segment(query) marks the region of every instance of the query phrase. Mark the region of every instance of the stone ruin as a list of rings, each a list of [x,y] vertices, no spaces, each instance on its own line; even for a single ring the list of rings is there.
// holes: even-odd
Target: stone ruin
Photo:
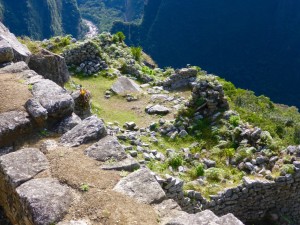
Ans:
[[[106,62],[101,59],[100,51],[98,46],[90,40],[84,42],[83,43],[77,44],[71,48],[68,49],[63,52],[62,55],[65,59],[66,62],[68,66],[76,66],[76,71],[78,72],[82,72],[85,74],[90,75],[92,74],[108,68]]]

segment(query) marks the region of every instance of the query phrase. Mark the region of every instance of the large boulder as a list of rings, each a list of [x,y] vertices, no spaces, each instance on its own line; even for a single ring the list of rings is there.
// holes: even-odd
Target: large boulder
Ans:
[[[30,115],[35,121],[38,125],[42,126],[46,120],[47,120],[48,116],[47,110],[43,107],[41,105],[36,99],[30,99],[25,103],[25,107],[27,111]]]
[[[31,53],[26,46],[25,46],[18,41],[14,34],[12,34],[0,21],[0,54],[2,53],[6,57],[0,56],[0,63],[3,62],[7,61],[7,60],[16,62],[19,61],[23,61],[27,63],[29,62],[29,60]]]
[[[107,134],[106,128],[102,120],[98,119],[96,116],[92,116],[88,118],[82,121],[82,122],[66,133],[60,138],[60,142],[65,145],[70,146],[78,146],[82,144],[87,143],[92,141],[96,141],[103,137]]]
[[[49,168],[49,164],[47,159],[44,154],[37,149],[33,148],[24,149],[4,155],[0,157],[0,169],[1,173],[5,175],[10,182],[10,183],[14,188],[25,182],[31,179],[39,173]]]
[[[141,93],[142,91],[142,90],[139,85],[132,80],[126,77],[122,76],[123,77],[119,77],[117,81],[113,84],[111,88],[115,93],[119,95],[123,95],[135,93]]]
[[[69,74],[67,66],[64,58],[63,57],[56,54],[50,52],[44,49],[42,49],[39,53],[35,54],[30,57],[29,66],[29,68],[35,71],[39,74],[43,76],[44,78],[49,79],[62,86],[69,80]]]
[[[74,101],[72,97],[67,92],[67,91],[52,81],[47,79],[46,79],[36,82],[33,86],[32,91],[33,95],[46,110],[47,110],[48,116],[57,119],[62,118],[64,117],[72,114],[74,107]]]
[[[18,187],[16,191],[19,196],[21,203],[25,209],[25,212],[28,214],[27,217],[31,218],[33,223],[27,223],[29,224],[42,225],[49,224],[53,224],[60,221],[67,212],[72,201],[72,196],[70,190],[66,187],[61,185],[57,180],[50,178],[40,178],[38,179],[34,179],[27,182]]]
[[[137,200],[137,201],[148,204],[159,203],[165,199],[166,197],[165,193],[155,178],[148,169],[144,168],[136,171],[132,173],[126,177],[120,180],[114,188],[115,191],[122,193]]]
[[[122,146],[116,138],[112,136],[108,135],[102,139],[85,150],[86,155],[99,161],[103,161],[103,162],[111,159],[115,160],[120,161],[126,158],[127,158],[126,152]]]
[[[10,112],[5,112],[0,114],[0,147],[7,145],[12,145],[16,142],[17,142],[31,132],[32,128],[31,122],[27,113],[22,111],[8,111]]]

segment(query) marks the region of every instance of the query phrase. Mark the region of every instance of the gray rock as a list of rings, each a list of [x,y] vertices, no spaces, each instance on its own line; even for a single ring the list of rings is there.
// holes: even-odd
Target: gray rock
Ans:
[[[254,166],[249,162],[246,162],[244,165],[246,169],[250,170],[248,171],[253,171],[254,170]]]
[[[149,114],[153,114],[164,115],[168,114],[170,111],[170,109],[164,106],[160,105],[156,105],[152,106],[153,105],[146,107],[145,111]]]
[[[98,140],[103,137],[107,134],[105,126],[102,120],[99,119],[95,116],[91,116],[82,121],[82,122],[66,133],[60,138],[60,142],[66,145],[71,146],[78,146],[82,144],[87,143],[91,141],[95,141]]]
[[[13,62],[22,61],[28,63],[29,59],[29,58],[31,54],[27,47],[19,42],[15,36],[14,34],[10,33],[10,32],[1,22],[0,25],[0,41],[3,42],[5,41],[7,43],[6,45],[11,47],[14,54]]]
[[[243,225],[243,223],[232,214],[230,213],[228,214],[227,214],[219,218],[218,223],[218,224],[223,225]]]
[[[52,81],[46,79],[38,82],[33,85],[32,92],[35,98],[39,100],[40,104],[47,110],[48,114],[49,117],[58,118],[62,118],[69,115],[73,112],[74,106],[74,101],[72,97],[67,93],[67,91],[62,88]]]
[[[156,180],[155,178],[148,169],[144,168],[136,171],[132,173],[126,177],[120,180],[116,186],[114,188],[115,191],[122,193],[130,197],[134,198],[138,201],[144,203],[150,204],[154,203],[158,203],[165,199],[167,197],[159,184]]]
[[[208,159],[204,159],[203,162],[208,168],[215,167],[216,166],[216,162],[212,160]]]
[[[35,71],[39,74],[43,76],[44,78],[49,79],[53,81],[59,85],[62,86],[69,80],[69,74],[67,66],[63,57],[48,51],[44,49],[43,49],[37,54],[35,54],[30,57],[29,65],[28,63],[29,68]]]
[[[11,145],[14,143],[30,133],[32,129],[31,120],[30,122],[29,115],[25,112],[15,111],[11,111],[9,112],[1,113],[0,116],[0,147],[4,146],[5,145]]]
[[[58,123],[55,129],[56,132],[60,134],[63,134],[67,132],[82,122],[81,118],[74,113],[71,114],[73,115],[65,117],[63,120]]]
[[[101,169],[106,170],[108,170],[129,171],[131,172],[136,170],[140,168],[140,164],[133,158],[131,157],[129,157],[117,162],[112,162],[108,164],[101,166]]]
[[[47,110],[43,107],[41,105],[36,99],[30,99],[25,103],[25,107],[30,116],[33,117],[33,118],[38,125],[43,125],[43,123],[47,120],[48,116]]]
[[[14,57],[14,53],[12,48],[11,46],[6,40],[2,39],[1,41],[0,39],[0,64],[9,62],[13,61]]]
[[[113,84],[111,88],[115,93],[120,95],[124,95],[132,93],[141,93],[142,91],[142,90],[137,83],[136,83],[132,80],[126,77],[122,76],[123,77],[119,77],[117,81]]]
[[[186,130],[182,130],[179,132],[179,136],[182,138],[187,136],[188,134]]]
[[[115,160],[120,161],[126,158],[127,158],[127,156],[124,149],[117,139],[115,137],[108,135],[102,139],[85,150],[86,155],[99,161],[106,161],[111,159]]]
[[[55,223],[60,221],[66,213],[72,201],[72,196],[68,188],[60,184],[57,180],[49,178],[41,178],[39,179],[34,179],[27,182],[18,187],[16,191],[20,197],[21,202],[25,205],[27,211],[31,216],[35,225],[42,225]]]
[[[23,61],[21,62],[14,63],[5,67],[0,69],[0,74],[9,73],[19,73],[24,71],[29,70],[29,69],[28,65],[24,62]]]
[[[68,222],[60,222],[56,225],[91,225],[91,222],[88,220],[78,220],[74,221],[76,220],[72,220]]]
[[[58,143],[54,140],[46,140],[42,142],[40,147],[40,151],[45,154],[46,154],[50,151],[54,150],[58,147]]]
[[[16,187],[25,182],[31,179],[39,173],[47,169],[48,169],[49,165],[48,161],[44,154],[37,149],[31,148],[23,149],[16,152],[13,152],[0,157],[0,164],[1,172],[6,175],[9,179],[12,186]]]

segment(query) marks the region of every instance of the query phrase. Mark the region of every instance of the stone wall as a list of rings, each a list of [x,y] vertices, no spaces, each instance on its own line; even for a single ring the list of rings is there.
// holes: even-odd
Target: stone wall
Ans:
[[[285,217],[293,222],[289,224],[300,224],[300,170],[297,170],[293,175],[289,174],[277,177],[273,182],[265,179],[255,178],[257,179],[243,178],[242,184],[236,187],[227,189],[215,195],[210,196],[210,200],[205,199],[200,193],[192,190],[183,192],[183,181],[167,175],[165,179],[156,176],[157,181],[160,183],[168,198],[173,199],[181,206],[183,210],[193,214],[205,209],[209,209],[219,216],[231,213],[245,223],[264,220],[272,215],[276,217]]]
[[[103,69],[104,69],[108,68],[107,64],[101,59],[99,47],[94,43],[92,41],[88,40],[89,41],[86,41],[76,45],[76,46],[64,51],[62,54],[68,66],[76,66],[77,68],[77,72],[82,72],[89,75],[93,73],[95,73]]]
[[[192,83],[196,81],[197,75],[197,70],[193,68],[185,68],[177,70],[176,70],[174,74],[170,75],[165,81],[163,81],[161,85],[166,89],[171,90],[181,89],[186,88],[190,88],[192,87]]]

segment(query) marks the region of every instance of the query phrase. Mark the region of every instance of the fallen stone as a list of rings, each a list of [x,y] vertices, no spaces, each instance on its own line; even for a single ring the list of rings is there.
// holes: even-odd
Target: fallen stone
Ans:
[[[0,166],[1,172],[7,176],[12,186],[16,187],[25,182],[31,179],[39,173],[49,168],[49,164],[47,159],[44,154],[37,149],[33,148],[24,149],[14,152],[10,153],[0,157]]]
[[[62,118],[69,115],[73,112],[74,106],[74,101],[72,97],[67,93],[67,91],[62,88],[52,81],[45,79],[38,82],[33,85],[32,92],[35,98],[37,98],[42,106],[47,110],[49,118],[50,117],[52,117],[58,119],[58,118]]]
[[[57,180],[50,178],[40,178],[31,180],[23,184],[16,189],[21,201],[25,207],[27,213],[29,214],[33,221],[33,224],[39,225],[52,224],[60,221],[66,213],[72,201],[72,197],[71,193],[67,187],[61,185]]]
[[[101,166],[101,169],[106,170],[108,170],[129,171],[131,172],[136,170],[140,168],[140,164],[133,158],[131,157],[129,157],[117,162],[112,162],[108,164]]]
[[[86,149],[85,152],[86,155],[99,161],[103,161],[103,162],[111,159],[115,160],[120,161],[126,158],[127,158],[126,152],[122,146],[116,138],[112,136],[108,135],[96,143]]]
[[[44,49],[43,49],[37,54],[35,54],[30,57],[29,65],[28,63],[29,68],[35,71],[39,74],[43,76],[44,78],[49,79],[53,81],[59,85],[62,86],[69,80],[69,74],[67,66],[65,62],[65,59],[61,56],[48,51]]]
[[[122,76],[123,77],[119,77],[117,81],[113,84],[111,88],[116,94],[120,95],[124,95],[132,93],[141,93],[142,91],[142,90],[139,85],[132,80],[126,77]]]
[[[63,120],[58,123],[55,129],[56,132],[60,134],[63,134],[67,132],[82,122],[81,118],[74,113],[71,114],[73,115],[64,118]]]
[[[144,203],[150,204],[154,203],[158,203],[165,199],[167,197],[166,196],[163,190],[155,178],[148,169],[144,168],[136,171],[130,174],[126,177],[120,180],[116,186],[114,188],[115,191],[122,193],[130,197],[134,198],[138,201]]]
[[[164,115],[168,114],[170,111],[171,110],[166,107],[161,105],[156,105],[152,106],[153,105],[146,107],[145,111],[149,114],[153,114]]]
[[[63,144],[74,147],[92,141],[96,141],[105,136],[106,136],[107,132],[104,124],[102,120],[99,119],[95,116],[91,116],[82,121],[82,122],[66,133],[60,138],[60,142]]]

